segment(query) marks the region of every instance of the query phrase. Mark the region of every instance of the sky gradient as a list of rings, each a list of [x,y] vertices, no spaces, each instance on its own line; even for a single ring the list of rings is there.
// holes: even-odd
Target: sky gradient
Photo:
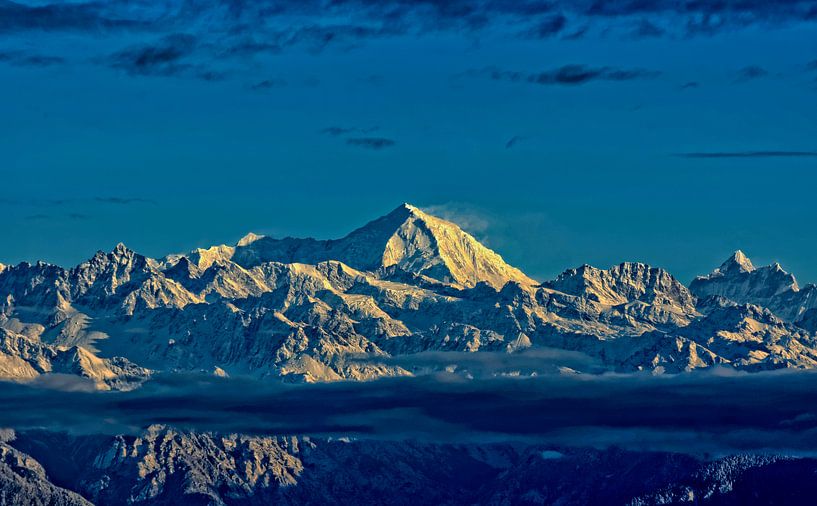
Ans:
[[[236,240],[247,232],[336,238],[406,201],[457,222],[534,278],[546,279],[583,262],[604,267],[629,259],[667,268],[684,282],[715,267],[735,249],[743,249],[757,265],[777,260],[803,282],[817,282],[815,207],[817,166],[817,1],[674,2],[664,1],[551,2],[364,0],[307,1],[171,0],[160,2],[0,2],[0,211],[4,227],[0,263],[43,260],[71,266],[121,241],[150,257]]]

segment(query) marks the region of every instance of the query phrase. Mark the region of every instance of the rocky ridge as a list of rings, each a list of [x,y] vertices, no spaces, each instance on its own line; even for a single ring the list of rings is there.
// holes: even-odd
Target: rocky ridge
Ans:
[[[0,326],[4,345],[0,373],[9,378],[27,378],[54,371],[70,370],[105,385],[128,384],[155,371],[202,371],[284,378],[289,381],[324,381],[373,378],[410,373],[403,369],[348,358],[361,355],[385,357],[427,351],[512,352],[531,347],[551,347],[587,353],[612,370],[674,372],[719,365],[752,370],[815,367],[814,312],[810,309],[812,288],[800,289],[793,277],[778,266],[757,268],[739,251],[708,276],[697,278],[688,288],[664,270],[633,261],[602,270],[587,265],[565,271],[555,279],[537,284],[452,223],[433,217],[411,205],[405,205],[338,240],[276,239],[250,235],[234,246],[218,246],[153,260],[120,245],[70,269],[44,263],[11,265],[0,271]]]
[[[812,479],[817,463],[814,459],[740,455],[712,459],[669,453],[582,449],[513,443],[467,444],[439,444],[403,441],[337,440],[184,433],[156,425],[138,436],[77,436],[40,432],[21,433],[13,443],[0,443],[0,493],[23,502],[6,502],[1,504],[110,505],[119,504],[142,505],[195,504],[216,505],[307,504],[343,504],[356,503],[400,505],[419,504],[535,504],[640,506],[684,503],[734,505],[751,503],[780,504],[812,496],[816,488]]]
[[[99,389],[132,389],[156,372],[200,371],[221,375],[250,375],[267,380],[302,381],[368,380],[386,376],[413,374],[412,355],[421,352],[513,353],[539,347],[583,352],[609,370],[675,373],[719,365],[748,371],[817,367],[817,310],[811,306],[813,286],[801,287],[779,265],[757,268],[739,251],[711,273],[686,286],[665,270],[632,261],[604,269],[583,265],[542,283],[533,281],[456,226],[406,204],[339,240],[273,239],[250,234],[233,246],[218,246],[152,260],[120,244],[70,269],[41,262],[0,267],[0,377],[25,382],[55,373],[83,377]],[[449,445],[400,441],[363,441],[185,432],[155,425],[137,436],[74,436],[36,431],[0,440],[0,504],[285,504],[366,502],[384,504],[670,504],[693,501],[703,504],[740,504],[757,497],[773,498],[775,488],[784,487],[796,498],[811,493],[809,477],[817,470],[814,460],[761,456],[738,456],[707,460],[684,455],[555,448],[519,444]],[[401,366],[385,360],[399,356]]]

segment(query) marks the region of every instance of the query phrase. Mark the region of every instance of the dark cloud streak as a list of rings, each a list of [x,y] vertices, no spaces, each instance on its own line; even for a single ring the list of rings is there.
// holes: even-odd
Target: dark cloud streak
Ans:
[[[537,23],[527,34],[533,37],[541,39],[549,38],[559,34],[567,27],[568,20],[562,13],[551,15],[546,17]]]
[[[526,138],[517,135],[513,135],[505,144],[505,149],[511,149],[523,140]]]
[[[595,67],[579,64],[572,64],[540,72],[528,72],[510,71],[493,68],[466,71],[465,75],[476,76],[486,76],[493,80],[501,81],[518,82],[542,85],[576,86],[596,81],[628,81],[650,79],[660,76],[660,72],[646,69],[622,69],[610,67]]]
[[[65,59],[61,57],[55,56],[36,54],[30,54],[20,51],[2,51],[0,54],[0,62],[7,63],[11,65],[21,66],[46,67],[65,63]]]
[[[136,197],[120,197],[111,196],[107,197],[97,197],[93,200],[100,203],[121,205],[136,204],[154,204],[157,202],[155,200],[151,199]]]
[[[103,30],[144,27],[146,26],[142,21],[128,18],[125,12],[126,3],[122,0],[107,5],[102,2],[56,2],[44,5],[32,6],[8,0],[0,0],[0,33],[4,33],[35,30],[42,31],[76,31],[95,32]],[[123,10],[124,17],[120,17],[114,14],[117,6]]]
[[[685,158],[713,159],[716,158],[806,158],[817,157],[817,151],[741,151],[737,152],[692,152],[675,154],[675,156]]]
[[[392,147],[396,144],[396,141],[388,138],[380,137],[358,137],[354,138],[350,138],[346,140],[346,144],[352,146],[373,150],[380,150]]]
[[[365,127],[367,128],[354,127],[328,126],[320,130],[322,134],[334,137],[340,137],[352,134],[368,134],[378,130],[378,127]]]
[[[210,35],[242,34],[246,41],[234,45],[227,52],[279,51],[288,46],[302,44],[318,49],[330,44],[347,44],[375,38],[443,31],[468,33],[503,24],[528,25],[525,36],[550,37],[568,30],[574,33],[589,24],[599,25],[606,30],[611,24],[621,21],[624,35],[636,22],[636,35],[651,37],[669,35],[705,35],[752,26],[774,26],[817,21],[817,8],[811,0],[790,0],[775,2],[756,0],[715,2],[658,0],[558,0],[550,1],[528,0],[513,1],[479,0],[281,0],[273,3],[250,0],[176,0],[136,3],[126,0],[70,2],[55,2],[34,6],[8,0],[0,3],[0,32],[14,32],[32,30],[68,30],[94,32],[121,29],[168,32],[171,28],[199,26]],[[342,23],[325,23],[327,19],[344,19]],[[217,44],[223,50],[231,45]],[[674,27],[668,31],[660,26]]]
[[[106,64],[115,69],[121,70],[130,75],[141,76],[189,77],[211,82],[223,80],[227,74],[206,67],[192,58],[199,46],[197,38],[192,35],[184,33],[175,33],[166,36],[152,44],[146,44],[129,47],[112,54],[105,60]]]
[[[256,91],[268,90],[270,89],[283,87],[287,85],[287,81],[280,79],[265,79],[250,85],[250,89]]]
[[[740,69],[737,73],[737,79],[740,81],[747,81],[759,79],[768,76],[769,72],[765,69],[757,65],[750,65]]]

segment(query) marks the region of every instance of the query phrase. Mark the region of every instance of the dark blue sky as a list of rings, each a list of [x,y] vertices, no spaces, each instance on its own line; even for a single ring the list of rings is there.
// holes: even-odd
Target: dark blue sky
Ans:
[[[779,261],[802,281],[817,281],[815,206],[817,187],[817,1],[556,1],[326,0],[284,1],[214,0],[22,2],[0,1],[0,209],[4,226],[0,263],[44,259],[68,266],[120,241],[152,257],[235,240],[249,231],[278,235],[339,236],[407,201],[457,221],[530,275],[544,279],[584,262],[604,267],[625,260],[637,260],[668,268],[684,281],[713,268],[738,247],[759,263]]]

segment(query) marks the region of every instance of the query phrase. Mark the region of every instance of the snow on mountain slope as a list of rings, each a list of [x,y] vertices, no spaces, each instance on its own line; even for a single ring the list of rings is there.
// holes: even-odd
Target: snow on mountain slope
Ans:
[[[740,305],[719,297],[712,297],[698,304],[699,310],[705,315],[692,321],[688,325],[664,332],[650,332],[631,338],[629,342],[616,341],[605,351],[615,357],[614,361],[622,365],[622,369],[642,369],[672,373],[719,365],[752,371],[792,368],[811,369],[817,367],[817,342],[810,333],[778,318],[767,309],[748,304]]]
[[[506,264],[502,258],[452,223],[430,215],[409,204],[403,204],[388,214],[367,224],[341,239],[324,241],[288,238],[276,239],[252,234],[241,240],[236,248],[233,260],[243,266],[248,267],[271,261],[290,263],[316,263],[326,260],[337,260],[357,269],[371,271],[396,266],[407,272],[446,282],[469,287],[483,281],[499,289],[509,280],[527,284],[536,283],[519,270]]]
[[[407,205],[403,206],[338,240],[324,241],[247,236],[235,248],[219,246],[153,260],[120,245],[108,253],[100,252],[75,268],[67,269],[43,263],[13,265],[0,272],[0,327],[38,348],[44,357],[74,349],[72,374],[89,375],[103,368],[96,362],[121,358],[155,371],[218,371],[298,381],[365,379],[408,373],[402,368],[353,359],[357,354],[385,357],[428,351],[508,352],[531,347],[551,347],[586,353],[613,370],[674,372],[721,364],[740,368],[815,367],[815,344],[808,330],[776,317],[793,301],[807,308],[809,289],[798,290],[793,277],[775,267],[757,269],[739,252],[712,274],[694,282],[699,295],[716,294],[699,299],[666,271],[640,263],[624,263],[604,270],[586,265],[565,271],[554,280],[538,285],[454,225]],[[30,377],[35,369],[19,347],[6,359],[21,377]],[[766,303],[774,314],[723,297]]]
[[[662,269],[654,268],[642,263],[623,263],[606,270],[599,269],[588,265],[566,271],[558,276],[555,280],[544,283],[544,286],[573,295],[583,295],[608,305],[616,305],[635,300],[651,303],[675,305],[680,309],[690,311],[694,306],[694,298],[689,292],[686,287]]]
[[[85,306],[94,307],[100,304],[113,308],[130,315],[139,307],[153,308],[160,306],[182,307],[187,304],[201,301],[173,280],[167,278],[160,272],[156,261],[143,256],[119,243],[111,253],[98,252],[92,259],[77,266],[68,273],[68,282],[71,287],[71,298],[75,303]]]
[[[817,307],[817,287],[809,285],[801,289],[793,275],[787,272],[777,263],[767,266],[756,268],[748,258],[741,251],[737,251],[718,268],[708,275],[695,278],[690,285],[690,289],[698,298],[713,295],[721,296],[742,304],[749,303],[768,308],[780,317],[790,322],[796,322],[809,309]]]
[[[566,271],[553,280],[538,285],[454,225],[405,205],[338,240],[272,239],[249,234],[234,247],[219,246],[153,260],[120,245],[69,270],[41,262],[0,268],[0,378],[27,381],[55,372],[88,378],[100,389],[131,389],[155,372],[202,371],[215,374],[249,375],[274,381],[369,380],[421,371],[412,353],[449,351],[515,353],[522,349],[542,347],[583,352],[609,371],[675,373],[718,365],[749,371],[785,368],[817,369],[817,289],[810,285],[800,289],[793,277],[778,266],[756,268],[740,251],[708,276],[697,278],[689,290],[664,270],[640,263],[624,263],[604,270],[586,265]],[[400,441],[330,441],[304,438],[190,433],[154,426],[138,437],[42,435],[20,444],[56,476],[47,475],[33,458],[0,440],[0,495],[18,504],[88,504],[83,498],[58,487],[68,486],[98,504],[248,504],[321,502],[470,503],[653,504],[709,497],[737,504],[773,488],[757,469],[780,469],[774,478],[788,487],[806,483],[817,467],[813,461],[800,470],[779,459],[751,458],[700,463],[691,457],[589,450],[575,451],[504,445],[433,445]]]
[[[105,390],[113,388],[122,389],[132,388],[149,376],[151,372],[136,365],[121,357],[114,357],[110,359],[101,359],[85,348],[77,346],[67,347],[57,347],[36,341],[0,328],[0,379],[31,380],[43,374],[56,373],[76,375],[93,381],[98,389]]]

